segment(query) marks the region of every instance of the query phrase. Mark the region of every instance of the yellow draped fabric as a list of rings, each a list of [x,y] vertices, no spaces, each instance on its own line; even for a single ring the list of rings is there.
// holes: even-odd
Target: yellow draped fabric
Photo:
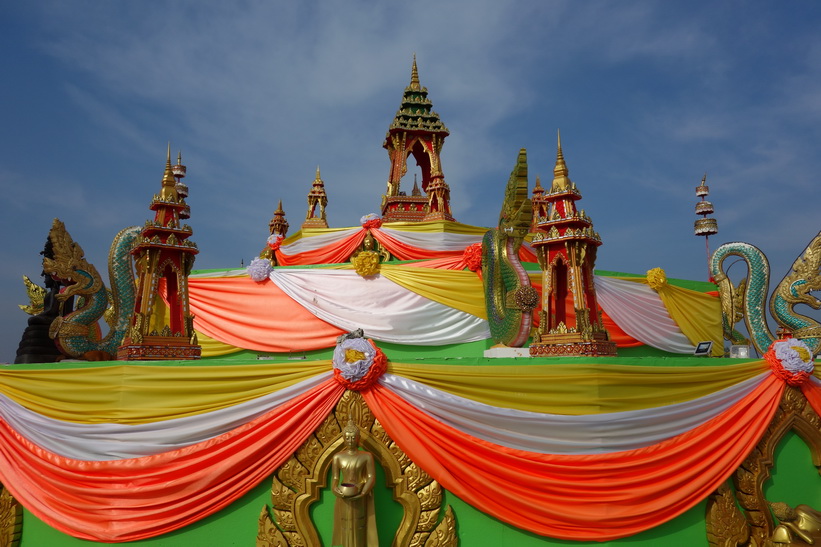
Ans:
[[[78,423],[113,423],[134,424],[195,415],[228,407],[272,393],[331,370],[331,361],[324,360],[307,363],[243,364],[224,366],[179,366],[123,365],[88,368],[68,368],[32,370],[0,370],[0,392],[24,407],[51,418]]]
[[[201,347],[201,353],[203,357],[215,357],[222,356],[241,351],[243,349],[214,339],[198,331],[197,332],[198,343]]]
[[[451,270],[411,267],[383,264],[381,268],[381,275],[393,282],[426,298],[481,318],[487,319],[482,280],[474,272],[457,270]]]
[[[456,365],[401,364],[389,363],[388,371],[455,395],[475,400],[489,405],[543,413],[570,414],[594,414],[625,411],[664,406],[697,398],[731,386],[760,374],[768,369],[768,362],[761,360],[734,365],[686,367],[644,366],[591,363],[581,360],[577,363],[545,365],[467,367]]]
[[[685,336],[694,346],[703,341],[713,341],[712,355],[718,357],[722,356],[724,352],[721,307],[719,299],[712,295],[675,286],[668,283],[662,283],[656,291],[671,317]],[[619,277],[618,279],[647,284],[647,280],[643,278],[637,278]]]

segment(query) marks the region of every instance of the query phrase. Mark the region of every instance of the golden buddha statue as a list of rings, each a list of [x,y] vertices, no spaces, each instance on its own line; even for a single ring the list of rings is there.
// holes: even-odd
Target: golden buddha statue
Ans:
[[[349,421],[343,431],[344,448],[332,458],[332,491],[337,497],[334,512],[334,522],[332,542],[333,547],[378,547],[378,543],[372,490],[375,482],[375,468],[373,456],[370,452],[359,450],[360,430],[353,421]]]
[[[817,541],[821,541],[821,513],[804,504],[798,505],[793,509],[784,502],[770,503],[774,515],[778,518],[780,524],[774,529],[771,540],[771,545],[780,547],[810,545],[815,545]]]

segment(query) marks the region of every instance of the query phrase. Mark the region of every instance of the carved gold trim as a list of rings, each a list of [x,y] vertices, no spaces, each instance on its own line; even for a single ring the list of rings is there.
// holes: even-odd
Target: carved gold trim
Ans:
[[[289,547],[322,545],[319,536],[310,516],[310,508],[319,498],[322,489],[326,488],[328,473],[334,454],[343,446],[342,427],[350,418],[359,426],[361,433],[360,445],[372,454],[384,469],[387,482],[393,485],[393,497],[404,508],[404,515],[392,543],[395,547],[450,547],[458,544],[453,513],[448,506],[440,523],[439,516],[443,502],[443,494],[441,486],[413,462],[389,437],[358,392],[350,391],[345,392],[334,410],[296,452],[276,471],[272,483],[271,497],[273,520],[267,507],[263,507],[259,518],[257,547]]]
[[[767,545],[776,526],[767,500],[763,492],[763,486],[770,476],[775,450],[787,432],[794,430],[810,449],[813,466],[821,469],[821,418],[813,409],[799,388],[787,386],[774,416],[761,440],[736,471],[732,478],[735,488],[735,497],[727,484],[718,489],[708,500],[706,520],[709,545],[733,546],[740,545]]]
[[[22,505],[14,498],[8,490],[0,485],[0,546],[5,547],[16,547],[19,545],[22,533],[23,517]]]

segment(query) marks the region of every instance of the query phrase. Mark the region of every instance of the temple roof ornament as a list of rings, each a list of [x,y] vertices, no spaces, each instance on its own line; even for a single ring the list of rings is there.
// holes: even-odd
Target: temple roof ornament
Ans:
[[[557,131],[557,154],[556,163],[554,167],[554,177],[551,189],[551,193],[564,191],[571,187],[571,182],[568,176],[569,171],[565,162],[562,149],[560,131]]]
[[[415,53],[412,67],[411,82],[405,89],[401,106],[389,128],[388,135],[398,130],[413,131],[422,131],[441,134],[445,136],[449,134],[448,130],[440,119],[438,114],[432,110],[432,102],[427,98],[428,92],[427,88],[420,85]]]
[[[569,177],[569,172],[563,155],[560,132],[557,136],[557,154],[552,185],[548,194],[534,190],[534,211],[541,208],[541,212],[534,216],[534,234],[532,242],[542,269],[542,308],[538,333],[534,338],[530,350],[531,356],[582,355],[616,355],[616,348],[604,327],[599,313],[593,275],[597,247],[601,245],[599,234],[594,231],[592,221],[583,210],[578,210],[575,202],[583,197]],[[574,315],[567,312],[574,309]]]
[[[404,221],[453,220],[450,210],[449,197],[449,188],[445,181],[441,166],[440,155],[444,140],[450,133],[432,108],[427,89],[420,84],[416,59],[414,54],[410,83],[405,89],[400,107],[388,130],[383,146],[388,152],[391,164],[386,192],[383,196],[381,215],[385,222]],[[411,155],[421,170],[421,191],[415,177],[411,196],[400,190],[400,182],[407,172],[407,162]]]
[[[269,223],[269,231],[271,235],[280,235],[284,237],[286,236],[289,228],[289,224],[286,219],[282,204],[282,200],[280,199],[277,207],[272,218]]]
[[[177,165],[171,166],[170,143],[160,194],[155,195],[149,207],[155,214],[153,221],[147,220],[135,245],[131,251],[137,265],[138,278],[134,312],[123,343],[118,350],[118,360],[195,359],[200,358],[200,348],[194,328],[188,300],[188,277],[198,251],[196,245],[188,239],[193,233],[191,227],[180,223],[180,219],[189,218],[190,210],[184,198],[177,190],[186,171],[179,153]],[[159,302],[165,302],[165,307],[160,306]]]
[[[324,185],[324,181],[321,179],[320,168],[317,166],[315,178],[307,197],[308,207],[305,220],[302,225],[302,228],[327,228],[326,208],[328,200]]]

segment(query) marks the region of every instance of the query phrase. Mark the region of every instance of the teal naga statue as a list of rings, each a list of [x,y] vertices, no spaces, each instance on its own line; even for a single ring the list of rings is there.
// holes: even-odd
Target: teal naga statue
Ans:
[[[751,244],[740,242],[734,242],[721,245],[712,256],[710,266],[712,275],[720,290],[725,338],[736,344],[747,343],[747,339],[733,327],[743,318],[753,344],[762,355],[777,336],[769,330],[766,318],[766,311],[770,271],[768,262],[763,252]],[[821,233],[819,233],[795,261],[791,269],[774,290],[769,302],[769,312],[781,328],[795,338],[803,340],[816,356],[821,350],[821,323],[794,310],[797,305],[805,304],[816,310],[821,308],[821,300],[813,296],[811,292],[821,290]],[[747,277],[734,287],[724,267],[725,260],[732,256],[740,257],[747,265]]]
[[[112,285],[110,296],[97,269],[85,259],[83,249],[72,239],[59,219],[55,219],[48,235],[55,253],[53,258],[43,258],[43,271],[67,287],[55,297],[61,303],[73,296],[79,297],[75,310],[55,318],[50,327],[49,334],[63,354],[71,358],[93,360],[108,360],[113,359],[128,327],[134,309],[135,295],[134,274],[130,252],[140,232],[140,227],[131,227],[120,231],[114,239],[109,254],[109,274]],[[104,337],[100,335],[98,320],[105,315],[110,329]]]
[[[538,305],[538,293],[531,285],[528,275],[519,258],[519,250],[532,222],[532,205],[528,195],[528,174],[526,150],[521,149],[505,190],[505,196],[497,227],[488,231],[483,238],[482,269],[486,306],[490,331],[494,341],[509,347],[522,347],[530,336],[533,309]]]

